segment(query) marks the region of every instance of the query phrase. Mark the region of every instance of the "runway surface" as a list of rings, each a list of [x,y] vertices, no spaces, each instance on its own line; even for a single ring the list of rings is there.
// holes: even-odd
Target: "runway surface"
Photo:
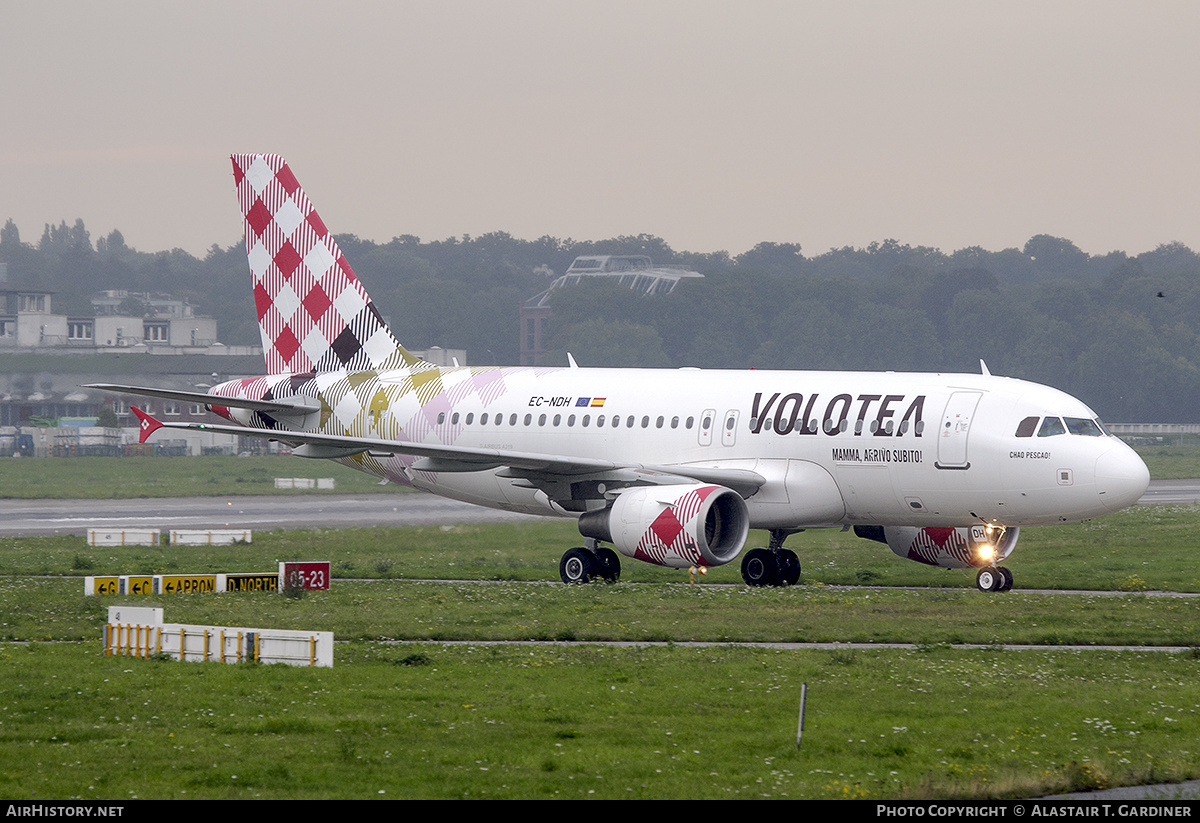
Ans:
[[[269,529],[308,528],[341,528],[359,526],[439,525],[484,522],[528,522],[538,518],[475,506],[422,493],[399,493],[395,494],[250,496],[222,498],[161,498],[118,500],[0,500],[0,537],[44,535],[86,535],[88,529],[145,528],[169,529],[232,528]]]
[[[362,526],[437,525],[484,522],[526,522],[537,519],[532,516],[479,507],[422,493],[398,492],[394,494],[330,495],[325,494],[196,498],[145,498],[121,500],[0,500],[0,537],[43,535],[85,535],[88,529],[139,528],[240,528],[263,529],[300,528],[336,528]],[[1200,505],[1200,479],[1188,480],[1152,481],[1140,505]]]

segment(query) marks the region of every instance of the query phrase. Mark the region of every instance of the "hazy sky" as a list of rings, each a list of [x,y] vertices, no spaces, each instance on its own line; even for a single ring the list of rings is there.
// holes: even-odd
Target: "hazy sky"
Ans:
[[[1069,238],[1087,252],[1144,251],[1177,239],[1200,251],[1200,2],[783,1],[461,0],[366,2],[71,2],[4,0],[0,7],[0,222],[12,217],[26,241],[37,242],[44,224],[83,218],[95,239],[118,227],[132,246],[149,252],[177,246],[197,254],[241,238],[228,153],[258,151],[284,154],[331,229],[381,241],[406,233],[428,240],[493,231],[591,240],[644,232],[662,236],[675,250],[743,252],[761,240],[801,243],[807,255],[888,238],[950,251],[974,244],[992,250],[1018,246],[1038,232]]]

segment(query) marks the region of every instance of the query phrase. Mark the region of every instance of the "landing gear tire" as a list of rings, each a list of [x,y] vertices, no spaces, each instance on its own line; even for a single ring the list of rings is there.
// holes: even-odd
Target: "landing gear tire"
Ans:
[[[741,564],[741,571],[743,579],[747,585],[757,587],[778,585],[780,578],[780,568],[775,553],[763,548],[755,548],[746,553]],[[797,560],[797,569],[799,565]]]
[[[798,582],[801,572],[801,565],[798,557],[795,552],[785,549],[780,549],[775,553],[779,571],[779,584],[793,587]]]
[[[596,563],[596,572],[606,583],[618,583],[621,571],[619,556],[612,549],[601,547],[595,550],[594,555]]]
[[[1008,591],[1012,585],[1012,574],[1004,567],[997,568],[988,566],[980,569],[977,575],[976,585],[979,590],[985,592],[991,592]]]
[[[1001,566],[997,569],[1000,573],[1003,579],[1001,586],[998,591],[1005,592],[1010,591],[1013,587],[1013,573],[1006,567]]]
[[[565,552],[560,561],[560,577],[565,584],[585,584],[600,573],[599,564],[594,554],[586,548],[576,547]]]

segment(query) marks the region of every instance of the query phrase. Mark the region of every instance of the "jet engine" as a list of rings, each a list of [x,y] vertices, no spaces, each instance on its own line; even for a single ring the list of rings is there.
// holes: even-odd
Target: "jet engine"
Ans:
[[[856,536],[887,544],[895,554],[903,558],[943,568],[978,568],[993,567],[1009,556],[1018,542],[1019,528],[1004,528],[983,524],[966,527],[938,527],[854,526]]]
[[[635,487],[622,491],[607,509],[583,514],[579,519],[579,531],[585,536],[609,542],[623,555],[645,562],[675,568],[686,568],[693,565],[716,566],[728,563],[739,555],[748,537],[749,515],[745,501],[734,490],[718,485],[663,485]]]

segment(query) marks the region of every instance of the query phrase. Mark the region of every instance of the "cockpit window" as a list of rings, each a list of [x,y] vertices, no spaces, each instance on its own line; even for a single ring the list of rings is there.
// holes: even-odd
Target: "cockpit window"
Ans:
[[[1027,438],[1033,436],[1040,418],[1036,417],[1027,417],[1021,421],[1016,430],[1015,436],[1019,438]]]
[[[1041,426],[1037,434],[1038,437],[1045,437],[1059,435],[1067,432],[1060,419],[1056,417],[1046,417],[1043,421]]]
[[[1083,418],[1076,418],[1068,417],[1064,418],[1068,430],[1071,434],[1089,436],[1103,436],[1104,433],[1094,420]]]

